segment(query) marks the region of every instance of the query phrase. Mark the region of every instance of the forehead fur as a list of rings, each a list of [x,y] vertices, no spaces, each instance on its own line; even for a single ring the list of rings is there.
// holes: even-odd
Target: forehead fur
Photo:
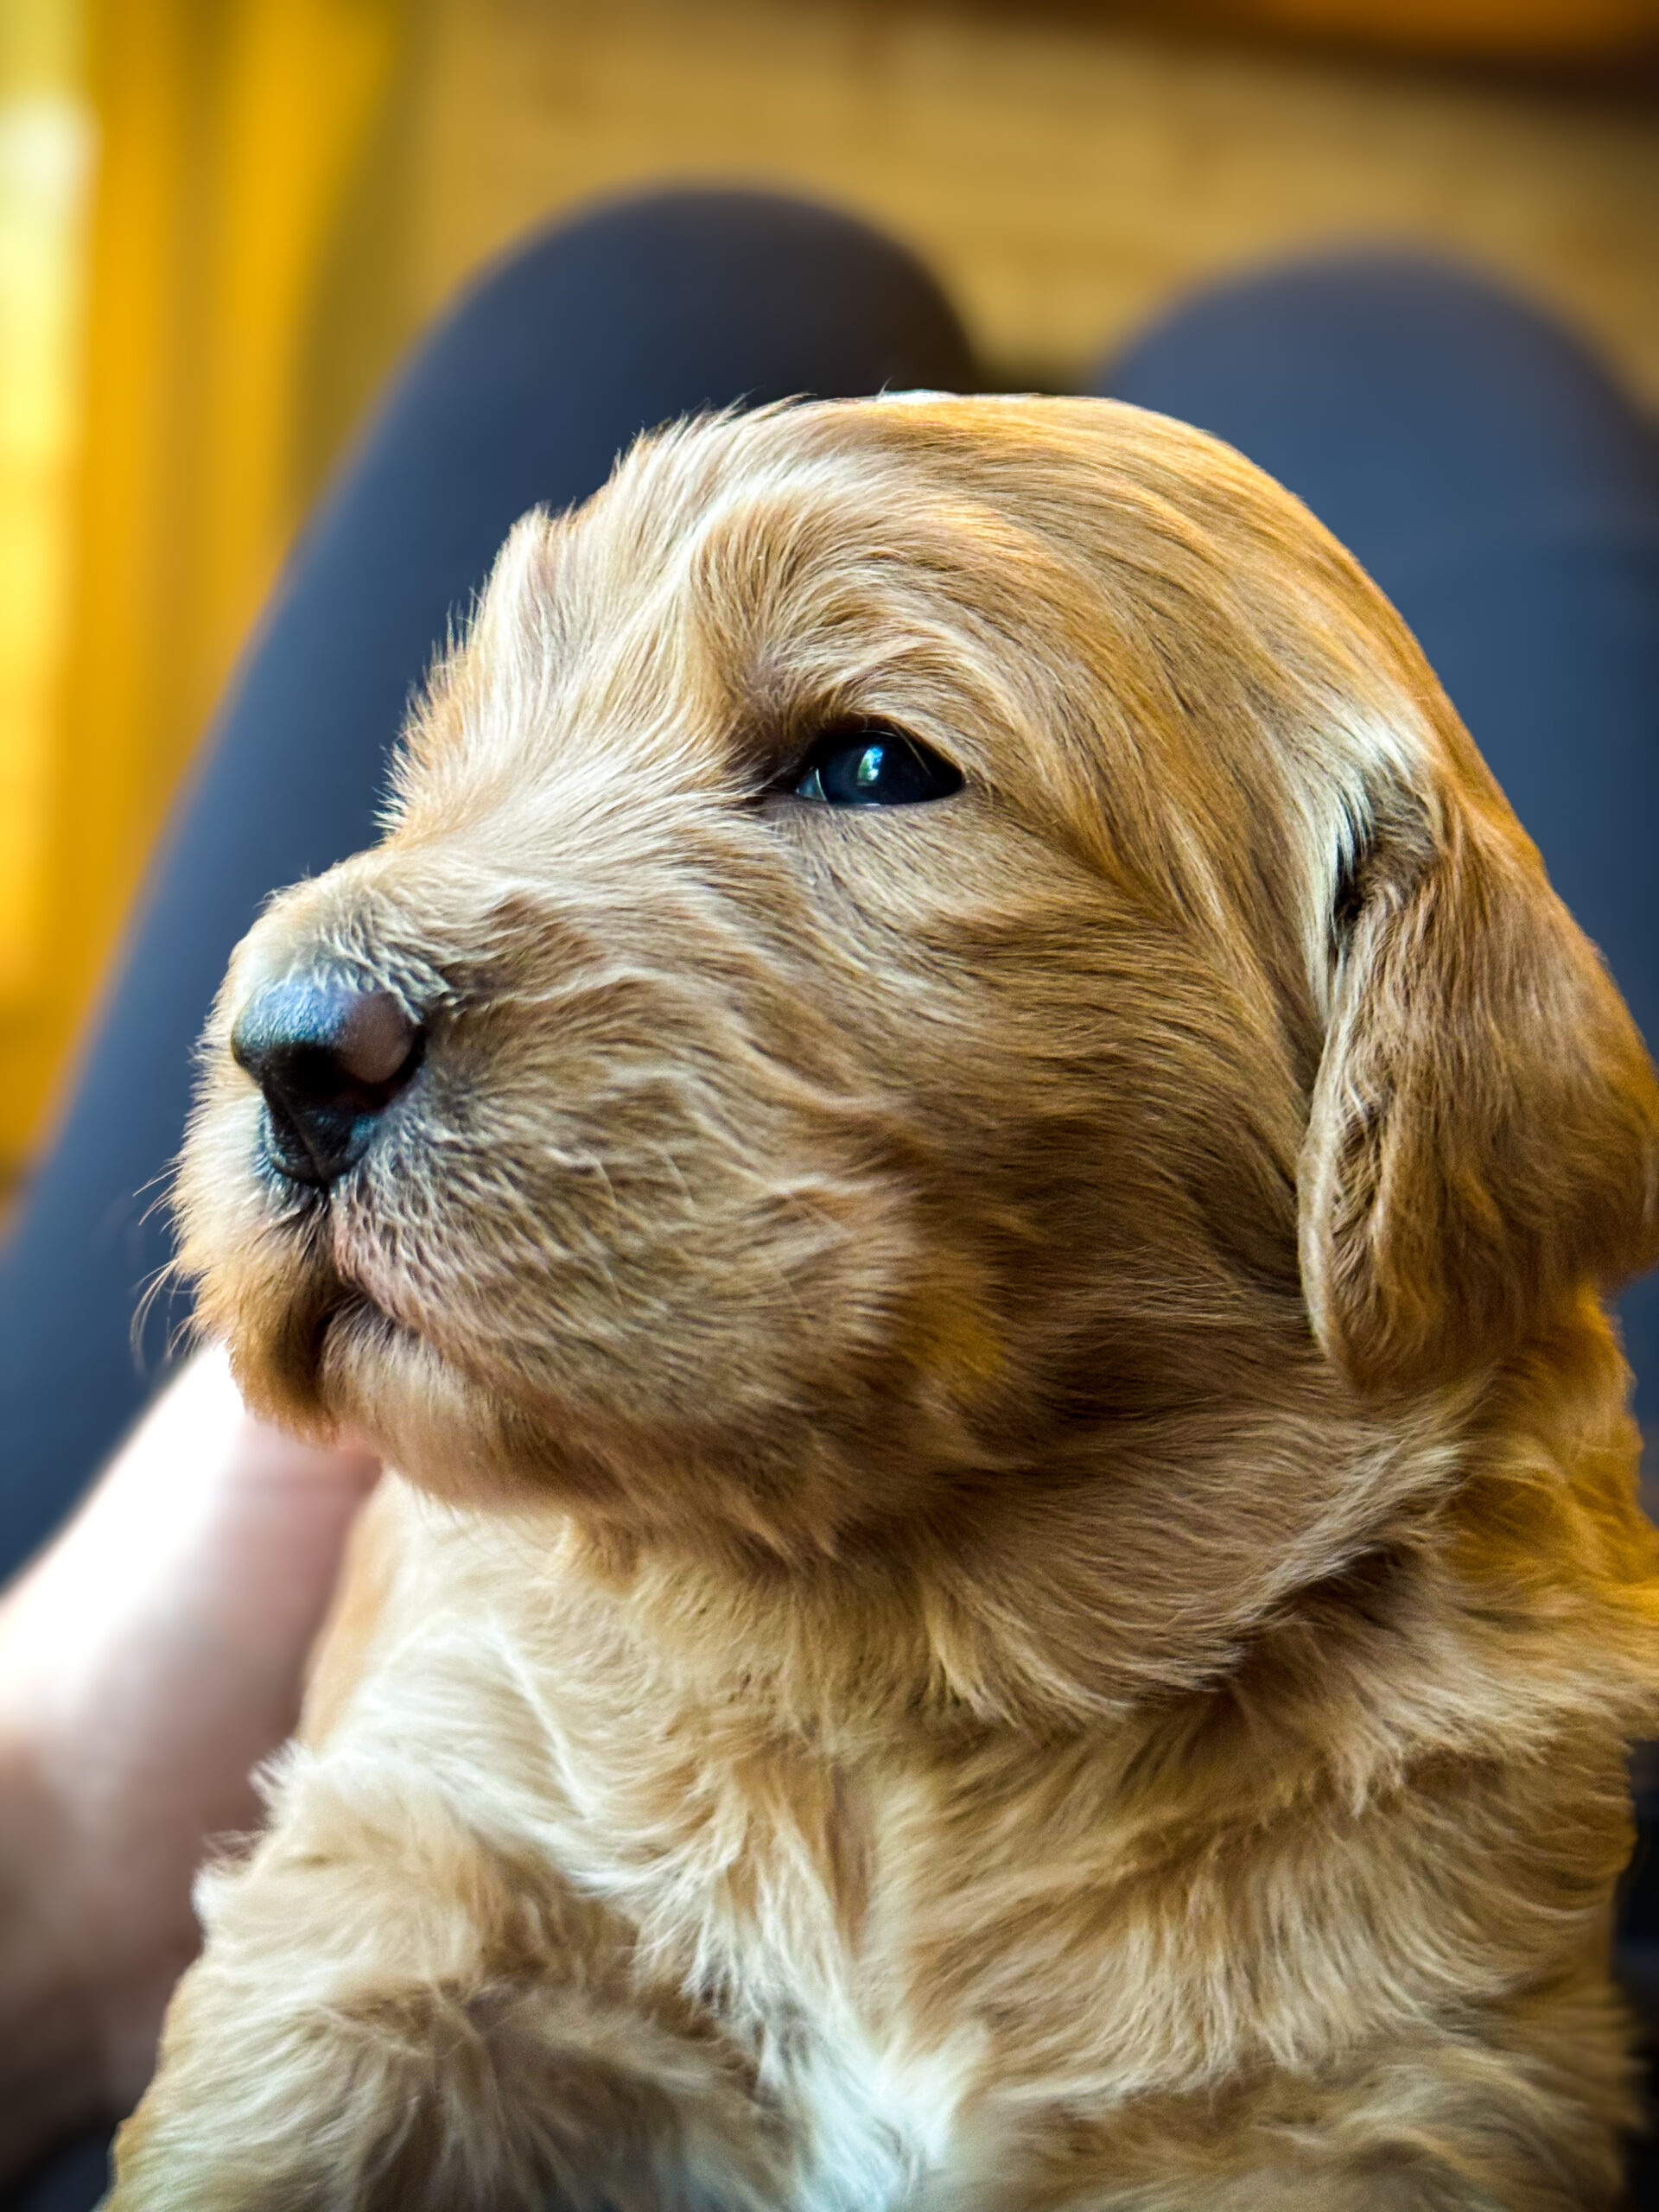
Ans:
[[[1332,891],[1387,786],[1430,787],[1451,766],[1466,787],[1487,782],[1408,632],[1354,562],[1294,499],[1230,448],[1182,424],[1116,402],[921,397],[779,407],[686,423],[636,443],[601,493],[569,518],[526,517],[504,548],[469,640],[437,681],[404,778],[405,819],[455,822],[499,798],[521,810],[542,783],[566,823],[584,787],[732,798],[776,772],[800,737],[837,716],[888,718],[941,747],[997,799],[1151,896],[1227,924],[1265,893],[1298,925],[1310,976],[1323,975]]]

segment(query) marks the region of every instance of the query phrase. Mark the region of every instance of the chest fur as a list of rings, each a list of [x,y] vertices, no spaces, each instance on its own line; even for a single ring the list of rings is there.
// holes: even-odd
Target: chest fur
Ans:
[[[1483,1760],[1422,1759],[1364,1792],[1318,1782],[1306,1747],[1217,1712],[1041,1736],[1014,1730],[868,1729],[837,1742],[783,1721],[736,1683],[718,1696],[692,1696],[603,1607],[500,1602],[510,1577],[480,1578],[445,1554],[405,1561],[321,1762],[397,1769],[543,1907],[513,1924],[533,1929],[510,1972],[619,1975],[635,2001],[684,2006],[728,2044],[798,2145],[801,2212],[845,2212],[911,2201],[921,2177],[972,2171],[1032,2112],[1063,2112],[1091,2126],[1139,2103],[1198,2101],[1225,2085],[1270,2074],[1307,2078],[1436,2014],[1497,2005],[1596,1942],[1623,1834],[1603,1746],[1544,1777]]]

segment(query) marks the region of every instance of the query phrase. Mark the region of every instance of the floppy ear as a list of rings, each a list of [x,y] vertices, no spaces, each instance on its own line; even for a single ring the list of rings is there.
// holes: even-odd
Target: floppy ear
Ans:
[[[1301,1272],[1321,1346],[1358,1388],[1372,1390],[1449,1379],[1512,1347],[1584,1285],[1611,1287],[1659,1259],[1659,1086],[1635,1025],[1595,951],[1548,886],[1539,857],[1476,762],[1470,788],[1389,802],[1356,873],[1300,1177]]]

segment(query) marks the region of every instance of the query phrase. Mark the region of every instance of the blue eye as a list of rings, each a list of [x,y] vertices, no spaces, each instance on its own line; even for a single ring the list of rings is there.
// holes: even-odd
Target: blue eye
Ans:
[[[873,807],[916,804],[950,796],[963,787],[963,778],[953,766],[915,740],[883,725],[869,724],[826,734],[813,746],[794,788],[794,796],[810,802],[843,807]]]

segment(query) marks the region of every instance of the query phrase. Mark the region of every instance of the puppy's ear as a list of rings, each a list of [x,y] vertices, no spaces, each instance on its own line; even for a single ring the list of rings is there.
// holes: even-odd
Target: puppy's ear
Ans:
[[[1541,863],[1470,749],[1466,777],[1425,796],[1396,791],[1382,806],[1338,906],[1332,1011],[1300,1166],[1300,1247],[1304,1288],[1321,1346],[1357,1386],[1369,1391],[1450,1379],[1514,1345],[1584,1284],[1611,1287],[1659,1259],[1659,1086],[1637,1031],[1599,958],[1548,886]]]

